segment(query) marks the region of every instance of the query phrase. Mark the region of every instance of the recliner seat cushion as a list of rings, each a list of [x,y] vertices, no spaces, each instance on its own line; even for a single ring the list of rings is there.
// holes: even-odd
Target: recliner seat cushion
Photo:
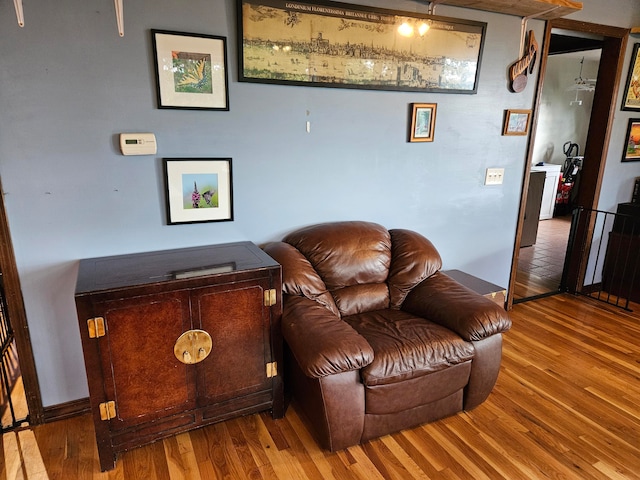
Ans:
[[[369,342],[374,352],[374,360],[360,371],[364,386],[387,385],[419,377],[443,370],[449,367],[470,361],[474,355],[474,347],[450,330],[424,319],[400,310],[384,309],[345,317],[342,318]]]

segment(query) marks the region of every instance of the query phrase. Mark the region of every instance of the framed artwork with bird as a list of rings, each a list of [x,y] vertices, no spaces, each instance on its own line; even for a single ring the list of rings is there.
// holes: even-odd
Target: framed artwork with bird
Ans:
[[[174,158],[164,158],[163,163],[165,176],[166,194],[167,223],[171,225],[185,223],[228,221],[233,220],[233,202],[231,158],[198,158],[194,159]]]

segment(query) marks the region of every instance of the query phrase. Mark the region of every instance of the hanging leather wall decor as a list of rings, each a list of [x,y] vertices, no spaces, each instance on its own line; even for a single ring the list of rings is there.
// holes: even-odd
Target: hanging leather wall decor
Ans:
[[[509,69],[510,83],[510,87],[511,91],[518,93],[523,91],[527,84],[527,74],[532,72],[535,65],[535,62],[538,49],[538,45],[533,30],[529,30],[528,37],[524,54],[521,59],[514,63]]]

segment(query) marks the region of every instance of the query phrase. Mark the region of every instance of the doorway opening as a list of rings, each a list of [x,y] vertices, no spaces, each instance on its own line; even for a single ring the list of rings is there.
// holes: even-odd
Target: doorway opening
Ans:
[[[597,208],[614,116],[617,106],[617,95],[624,63],[624,56],[629,35],[629,29],[588,23],[560,18],[548,21],[546,26],[537,87],[533,108],[533,121],[525,169],[517,229],[506,305],[507,310],[515,303],[564,291],[574,293],[579,292],[585,275],[586,253],[578,248],[567,249],[564,264],[559,289],[534,295],[528,292],[521,292],[516,300],[516,294],[518,279],[518,268],[522,238],[525,233],[525,220],[532,217],[527,211],[527,204],[531,202],[528,194],[533,163],[544,162],[544,154],[541,160],[534,160],[534,149],[542,101],[542,94],[549,57],[552,33],[569,37],[588,38],[601,42],[602,48],[593,97],[591,113],[588,117],[588,129],[583,151],[579,154],[584,157],[580,172],[579,185],[574,187],[570,198],[574,205],[589,209]],[[577,233],[584,234],[584,230],[593,231],[593,225],[582,225]],[[574,106],[579,106],[580,94],[576,96],[574,91]],[[577,143],[568,137],[564,142]],[[536,227],[541,227],[539,222],[533,221]]]
[[[533,139],[529,183],[522,236],[520,242],[514,293],[514,303],[555,293],[560,291],[571,222],[571,215],[580,185],[580,176],[584,161],[584,148],[586,143],[603,42],[603,36],[552,28],[549,47],[538,112],[537,130]]]

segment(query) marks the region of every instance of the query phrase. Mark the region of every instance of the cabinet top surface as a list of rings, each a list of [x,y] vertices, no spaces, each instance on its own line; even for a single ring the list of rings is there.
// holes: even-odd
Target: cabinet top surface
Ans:
[[[279,266],[280,265],[252,242],[238,242],[225,244],[114,256],[85,259],[80,261],[75,294],[80,294],[132,286],[232,273]]]

